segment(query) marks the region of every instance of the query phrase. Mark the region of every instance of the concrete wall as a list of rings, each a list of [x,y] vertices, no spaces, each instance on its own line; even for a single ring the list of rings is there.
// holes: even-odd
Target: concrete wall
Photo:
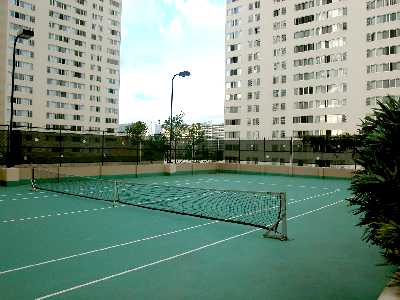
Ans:
[[[87,176],[144,176],[154,174],[158,174],[172,175],[178,173],[198,173],[203,172],[208,173],[219,172],[257,174],[271,174],[291,176],[312,176],[326,178],[332,177],[341,178],[351,178],[353,171],[348,169],[323,168],[315,167],[281,166],[261,165],[239,164],[220,163],[196,164],[187,163],[174,165],[164,164],[132,165],[108,165],[104,166],[94,165],[71,165],[59,167],[55,165],[34,167],[38,170],[44,169],[50,172],[68,175]],[[30,180],[32,176],[32,166],[25,166],[16,168],[0,168],[0,182],[4,184],[11,184]],[[40,175],[40,171],[36,171],[35,177],[44,175]]]

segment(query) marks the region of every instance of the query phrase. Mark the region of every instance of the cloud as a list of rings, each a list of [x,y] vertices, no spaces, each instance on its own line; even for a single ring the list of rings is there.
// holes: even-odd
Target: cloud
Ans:
[[[181,21],[179,18],[174,18],[171,23],[167,26],[162,26],[160,27],[160,31],[165,38],[177,38],[181,35],[183,31]]]
[[[159,120],[163,121],[168,118],[170,111],[171,79],[174,73],[188,69],[193,75],[188,78],[176,78],[174,82],[175,91],[174,96],[174,113],[184,111],[186,122],[199,122],[206,121],[223,122],[225,52],[224,45],[225,15],[224,10],[225,0],[151,0],[141,1],[123,0],[123,6],[124,16],[122,20],[123,38],[121,54],[120,124],[140,120],[148,122]],[[134,10],[132,15],[127,13],[127,7]],[[134,15],[141,15],[134,22]]]
[[[196,26],[208,29],[211,28],[219,27],[224,24],[225,10],[225,1],[220,1],[217,3],[209,1],[189,0],[175,0],[175,5],[180,14],[187,20]]]
[[[135,94],[135,99],[139,100],[146,101],[154,100],[153,96],[144,94],[143,92],[138,92],[140,93]]]

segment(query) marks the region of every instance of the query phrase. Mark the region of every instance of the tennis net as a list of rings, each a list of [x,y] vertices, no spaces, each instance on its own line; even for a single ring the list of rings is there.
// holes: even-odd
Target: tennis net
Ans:
[[[40,189],[54,192],[134,206],[149,209],[222,221],[243,224],[266,229],[278,233],[279,222],[286,223],[286,198],[285,193],[208,189],[172,186],[167,185],[134,183],[122,180],[111,180],[60,173],[59,169],[53,170],[39,168],[32,171],[32,186],[36,189]],[[284,226],[279,235],[286,237],[286,226]]]

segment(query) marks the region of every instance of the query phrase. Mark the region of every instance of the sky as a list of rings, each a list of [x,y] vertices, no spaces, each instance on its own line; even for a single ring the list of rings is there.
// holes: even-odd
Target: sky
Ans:
[[[177,77],[174,81],[174,95],[173,110],[175,115],[182,111],[185,115],[184,119],[187,123],[204,122],[222,123],[224,110],[225,62],[224,44],[225,16],[225,0],[123,0],[121,56],[120,117],[120,123],[124,124],[137,121],[154,122],[161,120],[162,124],[170,115],[171,80],[173,75],[187,69],[193,75],[185,78]]]

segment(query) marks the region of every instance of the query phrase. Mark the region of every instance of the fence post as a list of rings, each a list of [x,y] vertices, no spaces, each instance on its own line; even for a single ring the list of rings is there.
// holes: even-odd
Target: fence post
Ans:
[[[202,143],[203,147],[202,145],[203,153],[205,148],[204,145],[204,143],[206,143],[206,147],[207,145],[205,152],[206,150],[206,158],[205,156],[207,163],[209,162],[210,150],[210,142],[208,141],[206,141]],[[212,155],[211,157],[213,157]],[[211,145],[212,147],[212,144]],[[204,153],[203,154],[204,156]]]
[[[290,140],[290,165],[293,166],[293,158],[294,152],[293,141],[293,137],[291,137]]]
[[[175,139],[174,144],[174,161],[176,165],[177,162],[177,139]]]
[[[141,164],[142,158],[142,143],[141,142],[143,141],[139,140],[139,161]]]
[[[140,141],[139,139],[136,145],[136,164],[138,167],[139,163],[139,149]]]
[[[220,154],[219,145],[219,138],[217,138],[217,153],[216,158],[217,162],[220,161],[219,158],[219,152]],[[223,159],[224,158],[220,159],[223,160]]]
[[[355,172],[357,169],[357,163],[356,159],[357,147],[356,148],[357,140],[355,136],[353,138],[353,152],[354,168]]]
[[[239,136],[238,147],[238,162],[240,165],[241,161],[241,141]]]
[[[266,162],[266,158],[265,160],[266,156],[265,157],[266,149],[266,139],[264,136],[263,143],[263,161]]]
[[[194,135],[192,138],[192,163],[194,163],[195,157],[195,150],[194,139]]]
[[[219,137],[217,140],[217,161],[220,161],[219,156],[219,150],[220,152],[219,147]],[[224,154],[222,154],[222,156],[221,160],[224,160]],[[225,147],[225,142],[224,145]]]
[[[102,133],[102,137],[101,152],[101,164],[103,167],[104,163],[104,149],[105,137],[105,133],[103,129]]]
[[[8,168],[12,163],[11,160],[11,148],[10,127],[11,126],[7,125],[7,150],[6,163]]]
[[[7,163],[7,167],[14,167],[14,157],[13,153],[14,151],[13,146],[15,143],[14,144],[13,132],[14,132],[12,127],[9,124],[8,127],[8,144]]]
[[[62,146],[62,135],[61,128],[60,126],[59,133],[59,167],[61,167],[62,163],[63,154],[62,153],[64,152]]]

